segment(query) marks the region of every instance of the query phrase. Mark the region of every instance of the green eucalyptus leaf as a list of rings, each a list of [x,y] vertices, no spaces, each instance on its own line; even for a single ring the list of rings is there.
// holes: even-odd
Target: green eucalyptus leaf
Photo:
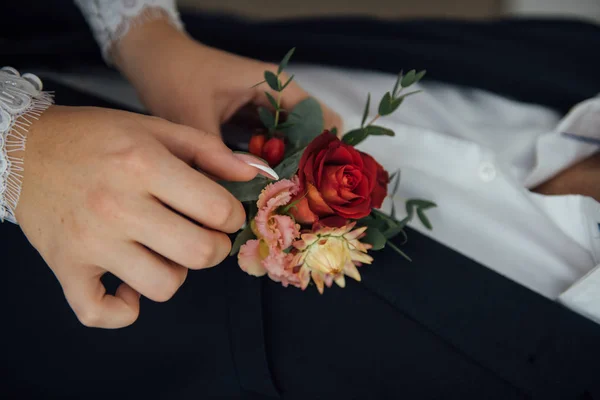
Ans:
[[[272,105],[275,110],[277,110],[279,107],[277,103],[277,101],[270,93],[266,92],[265,91],[265,95],[266,95],[268,99],[270,104]]]
[[[433,202],[427,200],[415,199],[411,199],[406,202],[407,208],[409,205],[414,206],[425,210],[430,208],[437,207],[437,204]]]
[[[363,140],[367,138],[369,134],[366,128],[360,128],[362,129],[357,129],[347,132],[342,138],[343,142],[352,146],[355,146],[362,142]]]
[[[304,153],[305,148],[302,148],[284,159],[278,166],[274,168],[280,179],[288,179],[294,176],[298,170],[298,166],[303,153]]]
[[[271,130],[274,128],[275,120],[274,115],[267,109],[263,107],[259,107],[258,110],[259,115],[260,119],[263,124],[267,129]]]
[[[423,71],[418,72],[415,77],[415,82],[419,82],[425,75],[426,74],[426,70],[421,70]]]
[[[410,86],[416,82],[416,70],[412,69],[414,70],[410,70],[406,75],[405,74],[401,80],[401,85],[404,89],[405,88]]]
[[[369,113],[370,105],[370,99],[371,97],[369,92],[368,96],[362,119],[361,124],[361,128],[364,127],[366,121]]]
[[[388,115],[392,112],[392,97],[390,92],[386,92],[384,96],[382,98],[379,104],[378,111],[379,115],[383,116]]]
[[[337,126],[336,128],[334,125],[334,127],[330,129],[330,133],[335,136],[337,136],[338,132]]]
[[[417,211],[417,215],[422,224],[429,230],[432,230],[432,226],[429,220],[425,214],[423,210],[424,209],[419,208]]]
[[[400,73],[399,73],[396,81],[392,92],[392,97],[396,97],[397,94],[399,89],[400,89],[400,82],[403,76],[403,72],[401,69]]]
[[[265,71],[264,74],[265,80],[272,90],[276,91],[280,91],[280,84],[281,84],[278,78],[273,72],[269,71]]]
[[[360,226],[366,226],[370,229],[376,229],[383,232],[389,228],[387,221],[383,219],[379,218],[373,213],[368,216],[361,219],[358,222]]]
[[[393,200],[391,203],[391,217],[392,219],[396,219],[396,210],[395,203]]]
[[[266,178],[261,176],[257,176],[257,177],[250,181],[246,182],[238,182],[220,181],[219,183],[231,193],[235,198],[241,202],[255,202],[258,198],[261,192],[267,184],[272,182]]]
[[[229,255],[232,256],[238,253],[241,246],[249,240],[255,239],[256,237],[252,231],[250,224],[247,224],[245,228],[238,234],[233,242],[231,251]]]
[[[367,135],[380,136],[395,136],[395,132],[392,130],[384,127],[373,125],[371,125],[364,128],[367,132]]]
[[[406,97],[422,92],[422,90],[418,90],[408,93],[405,94],[397,98],[396,101],[400,100],[404,100]]]
[[[288,116],[286,126],[280,128],[285,135],[292,149],[302,149],[308,145],[313,139],[323,132],[324,123],[322,110],[320,104],[314,98],[310,97],[297,104]]]
[[[281,90],[285,89],[292,81],[294,77],[294,75],[291,75],[289,78],[282,87]]]
[[[398,98],[392,100],[390,108],[390,114],[397,110],[402,103],[404,99],[405,96],[402,96]]]
[[[278,69],[278,74],[282,74],[281,73],[287,66],[287,65],[295,50],[295,47],[288,51],[280,63]]]
[[[373,246],[372,249],[376,251],[384,248],[386,243],[386,237],[378,230],[374,228],[368,227],[366,231],[366,235],[359,240],[362,242],[371,244]]]

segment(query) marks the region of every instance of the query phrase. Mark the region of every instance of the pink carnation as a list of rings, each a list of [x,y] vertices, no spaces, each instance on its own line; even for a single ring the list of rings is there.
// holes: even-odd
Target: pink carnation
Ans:
[[[258,240],[251,240],[241,246],[238,258],[241,269],[252,275],[261,276],[268,272],[270,278],[286,286],[290,284],[296,286],[300,286],[300,282],[296,274],[294,274],[290,267],[293,256],[285,252],[300,235],[300,227],[290,216],[278,214],[280,208],[288,205],[299,189],[297,175],[291,180],[282,180],[269,185],[262,191],[257,202],[258,212],[253,222],[254,230]]]

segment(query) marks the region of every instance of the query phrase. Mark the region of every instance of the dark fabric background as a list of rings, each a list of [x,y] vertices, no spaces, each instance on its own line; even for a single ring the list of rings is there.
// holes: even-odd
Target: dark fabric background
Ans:
[[[251,57],[276,61],[291,47],[298,47],[294,62],[308,62],[339,66],[374,69],[395,73],[413,68],[429,70],[428,79],[482,88],[524,101],[544,104],[565,113],[576,103],[600,93],[600,26],[565,20],[506,20],[478,22],[429,20],[417,21],[381,21],[364,18],[324,18],[267,22],[250,22],[226,16],[184,14],[183,19],[189,32],[204,43]],[[46,66],[60,68],[103,63],[88,27],[71,0],[24,0],[3,5],[3,12],[9,15],[0,27],[0,51],[2,64],[11,64],[22,68]]]

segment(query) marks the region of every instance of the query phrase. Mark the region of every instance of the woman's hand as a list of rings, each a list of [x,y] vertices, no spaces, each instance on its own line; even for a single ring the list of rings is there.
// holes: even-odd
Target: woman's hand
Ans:
[[[31,243],[41,254],[60,282],[69,303],[82,323],[87,326],[109,328],[124,327],[134,322],[138,317],[140,293],[153,301],[165,301],[172,297],[185,280],[188,269],[201,269],[217,265],[229,254],[231,244],[226,233],[236,232],[246,220],[243,207],[228,191],[191,166],[196,166],[209,174],[223,179],[244,181],[252,179],[258,171],[246,162],[257,162],[232,153],[217,137],[195,129],[171,123],[158,118],[98,108],[76,108],[53,106],[30,129],[25,156],[25,171],[21,196],[16,212],[17,219]],[[108,270],[123,281],[114,296],[107,295],[100,279]]]
[[[264,71],[268,69],[276,72],[277,66],[231,54],[223,51],[208,47],[196,42],[164,21],[158,20],[141,25],[132,30],[120,41],[115,50],[115,59],[120,69],[137,90],[142,101],[153,114],[175,122],[188,125],[215,134],[219,134],[221,125],[228,120],[239,110],[246,105],[261,106],[272,108],[264,93],[269,87],[265,84],[253,88],[254,85],[263,79]],[[282,93],[282,107],[289,110],[310,95],[293,81]],[[341,118],[326,106],[322,105],[326,129],[336,126],[341,130]],[[287,78],[283,73],[282,82],[286,82]]]

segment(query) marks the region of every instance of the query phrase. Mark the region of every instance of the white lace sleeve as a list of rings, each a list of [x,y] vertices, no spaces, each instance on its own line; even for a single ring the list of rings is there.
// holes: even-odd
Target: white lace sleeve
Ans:
[[[50,93],[42,91],[42,82],[36,75],[28,74],[20,75],[18,71],[10,67],[5,67],[0,70],[0,222],[7,221],[16,223],[15,210],[18,203],[21,191],[23,167],[24,163],[22,158],[15,155],[25,150],[27,131],[33,120],[37,120],[41,113],[52,104],[52,97]]]
[[[111,48],[125,35],[132,26],[155,19],[166,17],[176,28],[184,29],[174,0],[75,0],[87,20],[102,51],[103,56],[107,63],[112,63],[110,55]]]

